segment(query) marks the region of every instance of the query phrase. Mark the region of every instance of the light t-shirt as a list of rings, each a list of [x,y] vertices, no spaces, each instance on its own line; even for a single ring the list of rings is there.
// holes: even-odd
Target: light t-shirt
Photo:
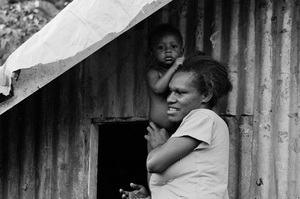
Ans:
[[[228,199],[227,185],[228,181],[228,170],[229,148],[229,131],[227,126],[223,119],[219,117],[216,113],[208,109],[197,109],[192,111],[185,117],[177,130],[171,137],[176,137],[189,136],[203,142],[194,149],[194,151],[172,165],[161,174],[152,173],[149,184],[151,192],[151,199],[175,199],[179,198],[194,199]]]

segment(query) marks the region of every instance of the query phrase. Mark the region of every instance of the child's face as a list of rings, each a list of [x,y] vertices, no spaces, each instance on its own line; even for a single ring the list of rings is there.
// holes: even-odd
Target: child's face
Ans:
[[[172,66],[176,59],[177,58],[181,56],[182,56],[182,47],[180,42],[178,38],[174,35],[168,34],[169,35],[164,35],[155,42],[154,43],[152,49],[158,65],[168,68]]]

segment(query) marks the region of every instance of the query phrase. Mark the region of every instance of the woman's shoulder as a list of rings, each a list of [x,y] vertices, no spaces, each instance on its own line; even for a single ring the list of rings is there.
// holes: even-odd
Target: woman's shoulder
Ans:
[[[184,118],[182,123],[185,123],[187,121],[211,121],[211,123],[216,123],[214,122],[221,123],[219,122],[224,123],[226,122],[215,112],[213,110],[200,108],[201,109],[197,109],[193,110]]]
[[[212,110],[208,109],[200,108],[201,109],[196,109],[191,111],[186,117],[198,116],[199,115],[206,116],[211,118],[220,117],[217,113]]]
[[[223,118],[219,117],[221,116],[217,114],[217,113],[212,110],[208,109],[196,109],[192,111],[186,116],[185,120],[196,121],[210,121],[209,123],[213,125],[221,126],[222,127],[227,127],[227,125]]]

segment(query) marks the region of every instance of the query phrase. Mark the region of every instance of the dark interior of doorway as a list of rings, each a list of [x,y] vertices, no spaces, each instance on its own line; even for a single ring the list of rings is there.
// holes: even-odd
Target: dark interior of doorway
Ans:
[[[131,190],[128,183],[132,182],[147,185],[146,156],[147,158],[147,143],[143,136],[147,133],[146,127],[148,126],[148,121],[144,121],[140,122],[133,122],[111,123],[104,124],[99,126],[99,139],[98,162],[97,199],[120,199],[121,197],[119,190],[121,188],[127,190]]]

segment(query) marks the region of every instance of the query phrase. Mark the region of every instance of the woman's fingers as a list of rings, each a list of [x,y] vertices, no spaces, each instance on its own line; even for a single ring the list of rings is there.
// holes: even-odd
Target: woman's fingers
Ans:
[[[127,199],[129,194],[128,191],[126,191],[122,189],[119,190],[119,191],[122,195],[121,194],[122,198],[123,199]]]
[[[153,129],[149,126],[146,128],[149,133],[153,132]]]
[[[156,127],[154,123],[150,122],[149,126],[146,128],[148,132],[148,136],[150,136],[154,134],[155,134],[156,130]]]
[[[150,136],[149,135],[145,135],[144,138],[148,141],[150,141]]]
[[[156,124],[152,122],[150,122],[149,125],[153,130],[157,130],[157,128],[158,128]]]
[[[130,183],[131,188],[132,188],[135,190],[131,193],[133,193],[133,198],[145,198],[149,196],[149,194],[145,187],[142,185],[137,184],[133,183]],[[131,196],[130,194],[130,196],[129,199]]]
[[[139,190],[143,188],[143,187],[144,186],[133,183],[130,183],[131,188],[136,189],[134,190]]]
[[[154,123],[152,122],[150,122],[148,127],[147,128],[148,133],[151,134],[157,133],[159,130],[158,126]]]
[[[133,191],[126,191],[122,189],[119,190],[120,194],[121,192],[122,198],[123,199],[138,199],[147,198],[149,195],[148,191],[146,189],[143,185],[136,184],[134,183],[130,183],[130,187],[134,189]]]

